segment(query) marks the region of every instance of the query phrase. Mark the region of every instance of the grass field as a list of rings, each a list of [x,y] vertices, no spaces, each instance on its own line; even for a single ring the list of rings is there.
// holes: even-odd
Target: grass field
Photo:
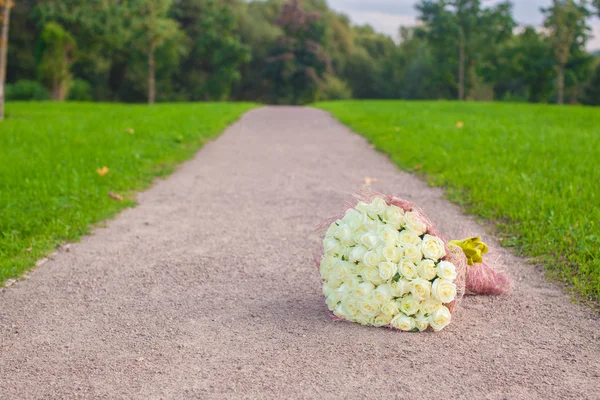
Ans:
[[[329,111],[343,123],[364,136],[385,153],[401,168],[423,174],[431,185],[446,187],[448,197],[464,206],[467,211],[494,222],[504,245],[514,247],[519,254],[533,257],[545,266],[550,276],[569,285],[586,301],[597,305],[600,298],[600,145],[600,108],[566,107],[540,105],[489,103],[370,101],[320,102],[317,107]]]
[[[253,105],[220,103],[156,105],[151,107],[144,105],[120,105],[81,103],[58,104],[49,103],[8,103],[7,108],[8,119],[0,124],[0,284],[8,278],[17,276],[35,264],[36,260],[46,255],[60,242],[76,240],[88,231],[91,224],[109,218],[122,209],[134,204],[134,193],[148,186],[155,177],[168,174],[178,162],[188,158],[206,141],[215,137]],[[110,197],[110,192],[116,195],[117,199]]]

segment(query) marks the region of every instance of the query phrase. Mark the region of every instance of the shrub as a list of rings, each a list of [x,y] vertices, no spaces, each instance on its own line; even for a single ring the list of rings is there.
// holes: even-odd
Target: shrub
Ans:
[[[13,84],[7,84],[6,86],[5,97],[7,101],[30,100],[46,100],[50,97],[47,89],[39,82],[30,80],[20,80]]]
[[[90,83],[85,80],[81,79],[75,79],[71,82],[68,94],[68,100],[73,101],[92,101],[92,89]]]

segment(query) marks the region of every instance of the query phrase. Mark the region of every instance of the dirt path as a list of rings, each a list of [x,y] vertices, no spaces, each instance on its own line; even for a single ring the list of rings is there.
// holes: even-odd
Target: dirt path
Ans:
[[[383,156],[370,149],[367,143],[318,110],[303,108],[263,108],[251,112],[169,178],[141,195],[139,204],[32,273],[30,278],[0,292],[0,399],[60,399],[83,398],[130,399],[346,398],[449,399],[600,399],[600,322],[597,316],[570,301],[561,290],[544,281],[540,271],[491,243],[498,262],[506,266],[518,284],[512,298],[466,298],[452,324],[438,334],[405,334],[347,323],[334,323],[328,319],[311,253],[320,239],[313,232],[314,225],[323,218],[336,213],[349,194],[360,188],[365,177],[378,178],[375,189],[398,194],[419,203],[448,237],[460,237],[485,230],[441,198],[442,191],[428,187],[409,174],[400,172]]]

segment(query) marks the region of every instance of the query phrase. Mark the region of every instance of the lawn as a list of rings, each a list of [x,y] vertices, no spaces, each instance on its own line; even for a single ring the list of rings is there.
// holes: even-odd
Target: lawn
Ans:
[[[90,225],[115,215],[120,210],[135,204],[135,192],[148,187],[155,177],[167,175],[181,161],[189,158],[207,141],[214,138],[243,113],[255,106],[247,103],[218,103],[142,105],[75,103],[61,104],[45,102],[41,103],[8,103],[7,108],[7,120],[0,123],[0,285],[8,278],[17,276],[34,265],[36,260],[46,255],[62,242],[77,240],[82,234],[89,233]]]
[[[419,102],[385,101],[345,101],[320,103],[315,106],[330,112],[343,123],[364,136],[385,153],[401,168],[424,176],[431,185],[446,187],[448,198],[462,205],[465,210],[493,222],[504,246],[514,247],[519,254],[531,257],[545,266],[550,277],[565,283],[587,302],[597,305],[600,298],[600,237],[600,108],[497,103]]]

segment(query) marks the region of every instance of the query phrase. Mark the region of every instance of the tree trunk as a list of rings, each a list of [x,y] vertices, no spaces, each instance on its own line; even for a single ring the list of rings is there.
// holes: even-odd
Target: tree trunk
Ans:
[[[148,55],[148,104],[154,104],[155,100],[156,93],[155,84],[155,57],[154,59],[155,53],[155,44],[151,43]]]
[[[2,30],[0,40],[0,120],[4,120],[4,107],[5,99],[4,95],[5,91],[4,88],[5,84],[7,61],[8,37],[10,17],[11,0],[5,0],[4,5],[2,16]]]
[[[464,42],[461,38],[459,46],[459,64],[458,69],[459,67],[458,76],[458,98],[460,101],[464,100],[465,96],[465,53]]]
[[[558,80],[557,84],[558,88],[558,101],[557,99],[558,104],[564,104],[564,71],[565,67],[563,64],[559,64],[558,69]]]

